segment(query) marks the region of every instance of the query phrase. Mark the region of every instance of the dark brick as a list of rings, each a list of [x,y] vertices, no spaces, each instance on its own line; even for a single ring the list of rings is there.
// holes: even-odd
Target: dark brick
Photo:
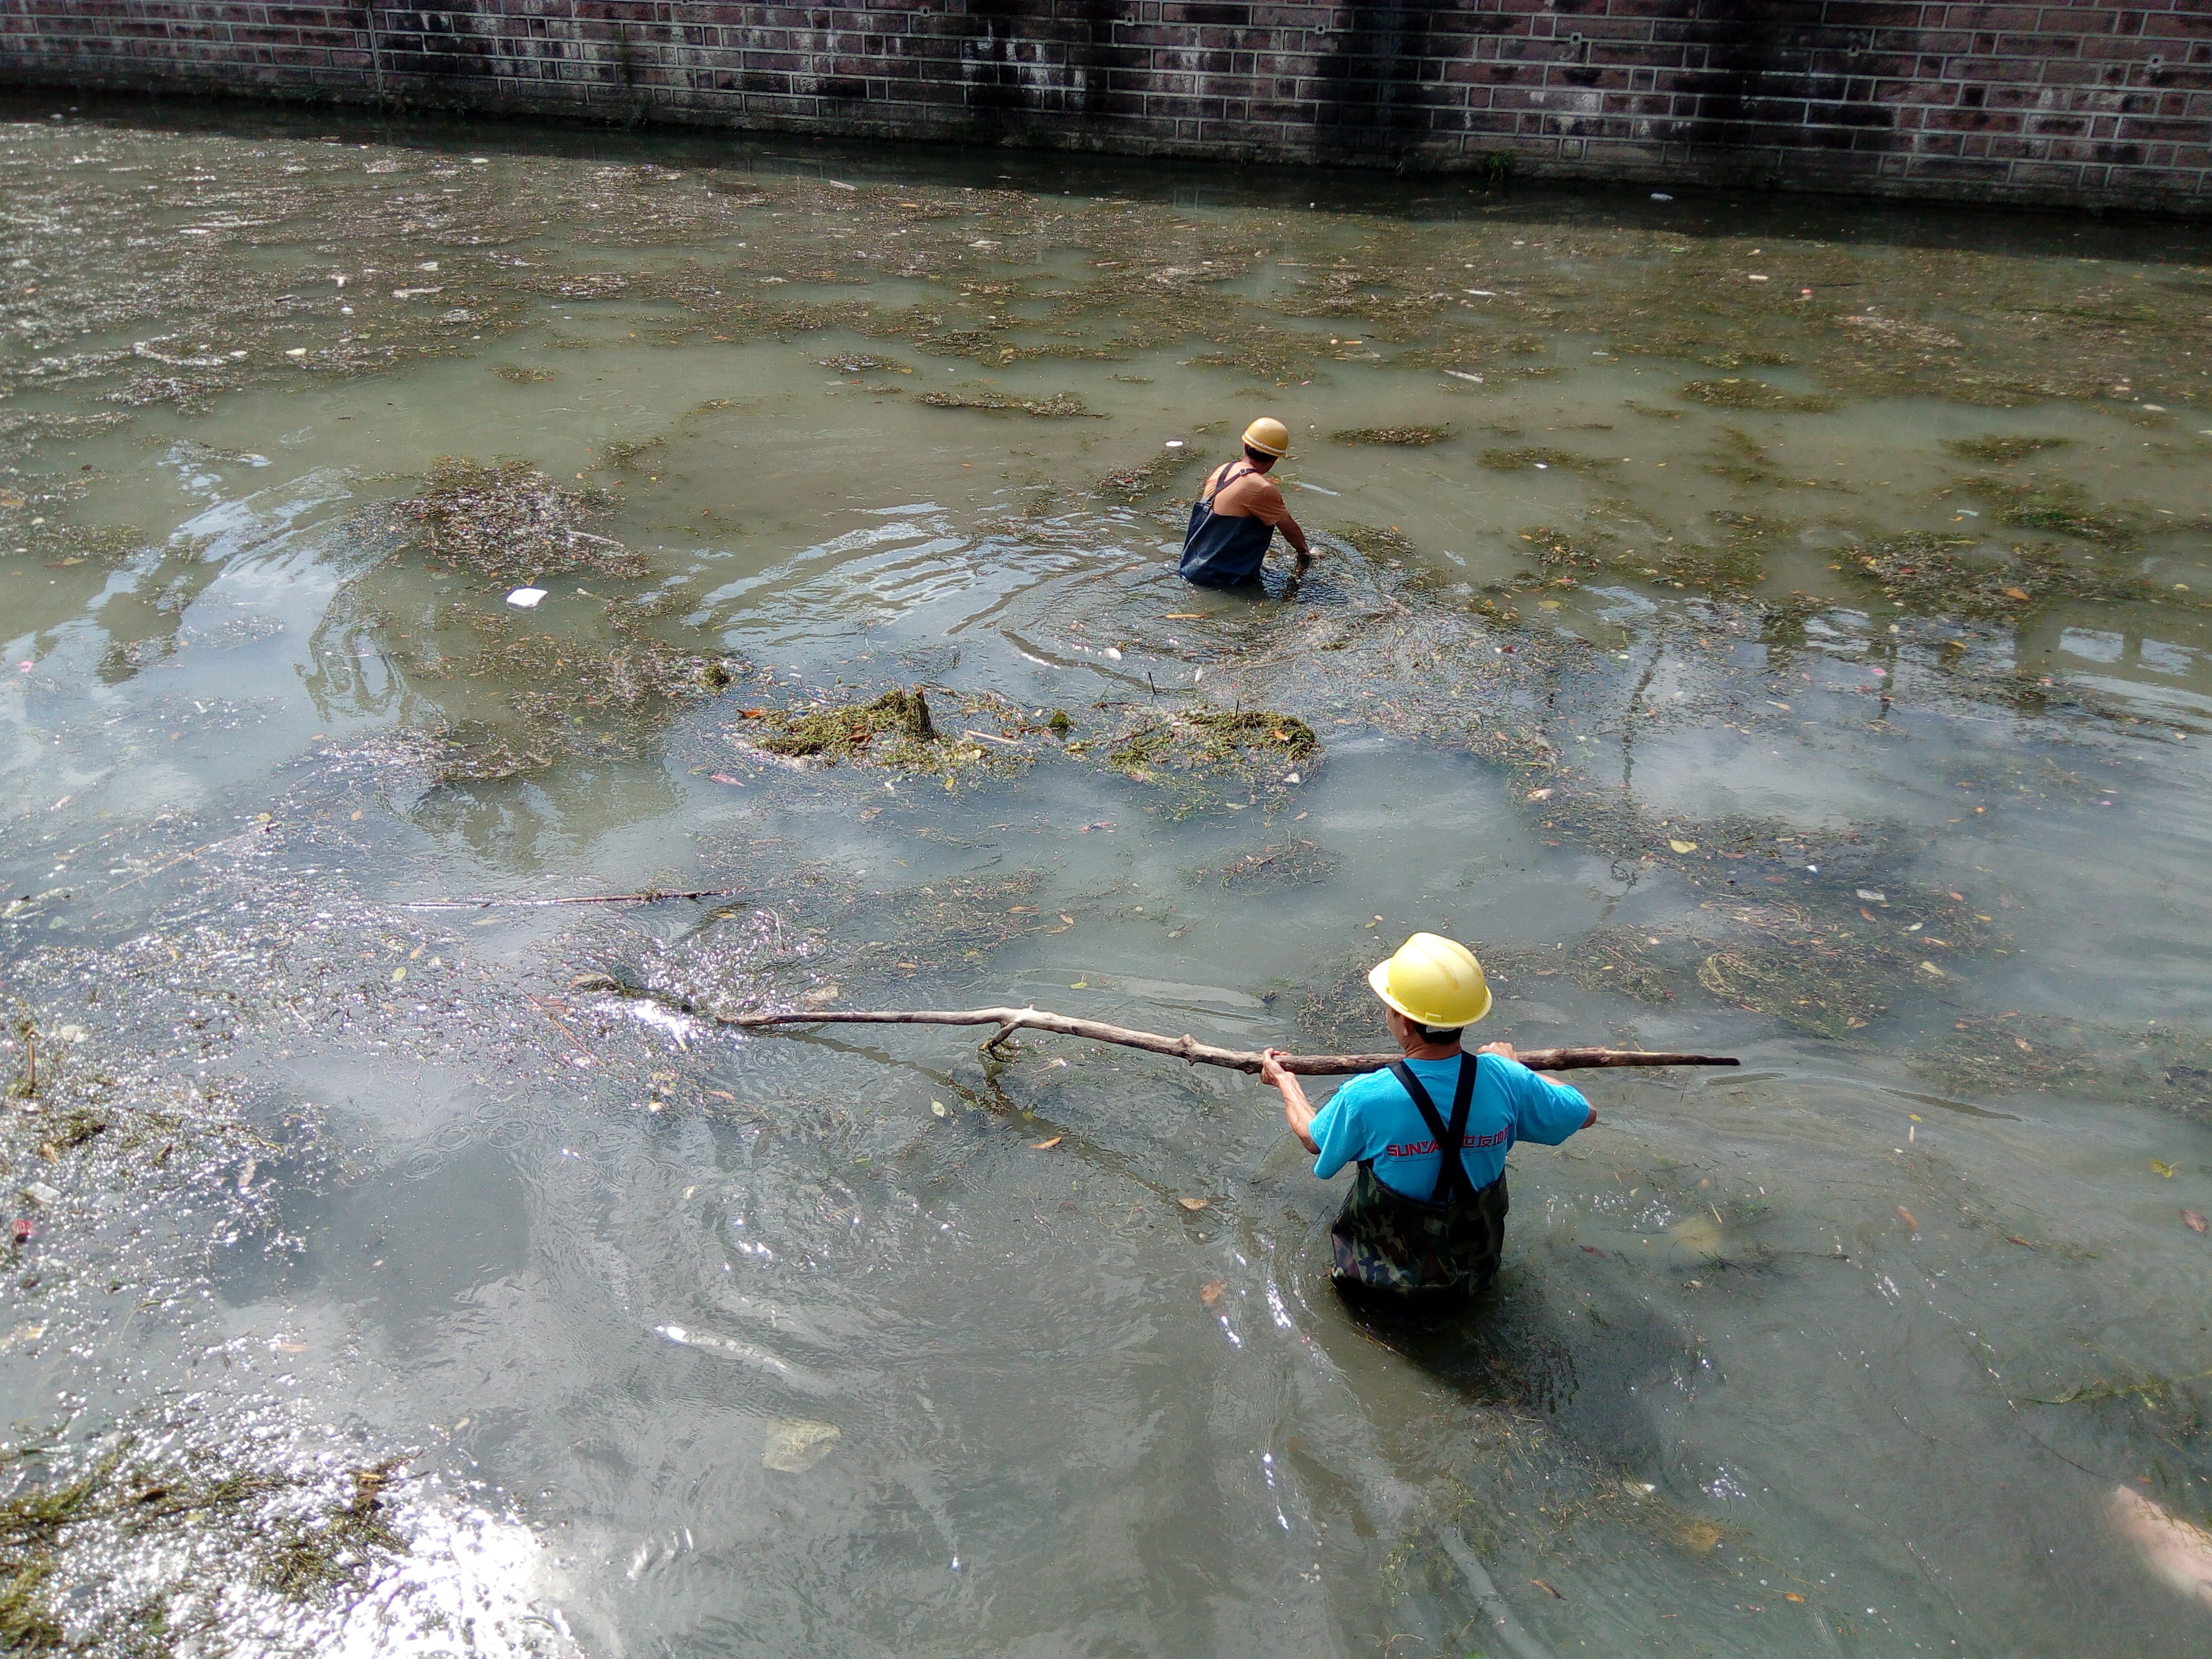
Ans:
[[[704,0],[451,0],[423,9],[376,9],[380,56],[371,59],[360,7],[292,0],[9,0],[0,10],[0,82],[37,79],[367,100],[386,82],[441,105],[662,118],[800,131],[972,137],[979,127],[1017,142],[1268,160],[1397,160],[1416,167],[1469,166],[1502,149],[1536,168],[1603,176],[1738,177],[1744,163],[1803,182],[2049,200],[2212,203],[2212,5],[2203,0],[1980,4],[1875,0],[1470,0],[1423,8],[1274,0],[892,0],[814,5]]]

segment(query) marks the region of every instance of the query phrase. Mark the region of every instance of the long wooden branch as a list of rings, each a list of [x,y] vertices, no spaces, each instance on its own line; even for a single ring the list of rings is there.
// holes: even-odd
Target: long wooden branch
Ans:
[[[1254,1074],[1261,1070],[1262,1054],[1200,1042],[1188,1035],[1177,1038],[1031,1008],[996,1007],[957,1011],[834,1011],[713,1016],[719,1023],[744,1028],[838,1023],[999,1026],[988,1042],[996,1044],[1018,1029],[1033,1029],[1124,1046]],[[1737,1066],[1741,1060],[1732,1057],[1614,1049],[1590,1046],[1522,1051],[1517,1058],[1534,1069],[1548,1070],[1674,1066]],[[1285,1070],[1303,1075],[1345,1075],[1384,1069],[1402,1054],[1284,1055]]]

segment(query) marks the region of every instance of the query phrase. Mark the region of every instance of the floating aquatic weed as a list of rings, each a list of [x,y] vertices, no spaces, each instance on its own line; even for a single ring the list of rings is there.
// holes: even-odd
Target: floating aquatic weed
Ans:
[[[1510,987],[1528,979],[1562,976],[1585,991],[1615,993],[1646,1005],[1659,1006],[1675,1000],[1680,969],[1655,958],[1651,952],[1660,945],[1646,927],[1602,927],[1581,935],[1566,949],[1510,947],[1486,951],[1481,957],[1494,984]]]
[[[2074,441],[2066,437],[2017,435],[1988,435],[1968,439],[1943,441],[1942,447],[1954,456],[1986,464],[2010,464],[2045,451],[2070,446]]]
[[[1224,855],[1217,864],[1187,871],[1184,879],[1194,884],[1209,884],[1249,891],[1268,891],[1289,887],[1322,884],[1334,876],[1342,863],[1340,857],[1313,841],[1295,837],[1285,842],[1267,844],[1244,854]]]
[[[1415,543],[1395,526],[1382,526],[1359,523],[1340,525],[1334,533],[1364,557],[1381,564],[1407,561],[1416,556],[1419,550]]]
[[[1756,380],[1734,378],[1687,382],[1674,394],[1683,399],[1729,408],[1795,413],[1829,413],[1839,406],[1833,398],[1822,395],[1787,393]]]
[[[915,401],[928,407],[997,412],[1018,411],[1037,418],[1096,417],[1074,394],[1062,392],[1044,399],[1022,399],[990,392],[971,395],[932,392],[922,395]]]
[[[2130,1401],[2153,1407],[2162,1405],[2175,1395],[2177,1384],[2170,1378],[2154,1373],[2139,1376],[2125,1374],[2100,1376],[2074,1385],[2052,1397],[2033,1397],[2030,1403],[2051,1406]]]
[[[2138,532],[2136,525],[2126,517],[2091,509],[2087,491],[2068,479],[2032,472],[2021,477],[1984,476],[1960,481],[1954,487],[1996,507],[1998,522],[2019,527],[2055,531],[2100,543],[2118,550],[2132,544]]]
[[[803,713],[765,711],[757,715],[763,735],[755,740],[757,746],[771,753],[791,757],[822,757],[829,761],[848,758],[884,736],[910,745],[939,743],[924,693],[917,689],[889,690],[870,702]],[[888,753],[891,745],[886,744],[878,753]]]
[[[453,1522],[427,1502],[398,1498],[406,1457],[360,1465],[315,1455],[264,1425],[231,1426],[220,1444],[208,1438],[205,1419],[137,1415],[89,1445],[50,1438],[18,1448],[6,1461],[16,1467],[17,1492],[0,1504],[0,1639],[12,1651],[63,1650],[90,1659],[140,1659],[153,1653],[250,1651],[300,1656],[349,1647],[341,1636],[374,1588],[376,1623],[393,1643],[450,1628],[455,1613],[472,1613],[485,1621],[470,1650],[488,1653],[574,1652],[568,1644],[499,1639],[528,1603],[529,1584],[473,1578],[455,1546]],[[461,1584],[435,1583],[458,1571]]]
[[[864,353],[845,353],[819,361],[820,366],[849,374],[882,372],[910,374],[914,372],[911,367],[892,359]]]
[[[2185,1119],[2212,1117],[2212,1036],[2189,1025],[2167,1021],[2151,1027],[2110,1025],[2011,1010],[1999,1014],[1968,1014],[1915,1044],[1905,1056],[1916,1072],[1948,1088],[1992,1098],[2022,1093],[2051,1093],[2094,1100],[2124,1097],[2143,1100]]]
[[[1033,869],[1000,877],[956,876],[909,888],[870,891],[846,874],[803,868],[784,882],[762,882],[742,916],[664,945],[629,929],[607,931],[592,949],[601,966],[570,981],[579,991],[609,990],[641,996],[708,1018],[775,1006],[845,1005],[865,997],[866,987],[933,975],[968,973],[1017,939],[1046,931],[1067,932],[1059,910],[1044,911],[1035,902],[1042,877]]]
[[[583,531],[581,526],[605,514],[615,503],[605,492],[572,490],[556,483],[540,470],[522,461],[488,465],[443,457],[430,470],[423,495],[392,504],[388,514],[403,525],[413,525],[425,550],[496,581],[513,581],[550,574],[588,570],[614,578],[634,578],[644,573],[644,562],[616,541]]]
[[[979,724],[941,732],[922,688],[890,690],[870,701],[746,710],[744,726],[729,734],[739,746],[796,766],[848,763],[942,775],[949,782],[961,774],[1003,774],[1034,761],[1038,752],[1029,744],[1047,728],[1033,726],[1020,712],[988,696],[962,699],[960,718]]]
[[[1577,471],[1591,471],[1617,464],[1612,458],[1593,457],[1541,446],[1511,448],[1496,447],[1484,450],[1479,459],[1480,465],[1489,470],[1504,471],[1553,468]]]
[[[556,371],[542,368],[507,363],[493,365],[494,372],[502,380],[515,385],[532,385],[544,383],[558,377]]]
[[[1099,493],[1115,495],[1134,504],[1153,494],[1202,458],[1187,442],[1164,450],[1153,458],[1115,470],[1099,479],[1096,487]]]
[[[2031,1092],[2070,1091],[2111,1082],[2118,1067],[2093,1053],[2094,1034],[2077,1023],[2017,1014],[1969,1017],[1955,1020],[1949,1030],[1936,1031],[1908,1053],[1915,1071],[1947,1087],[1987,1097]]]
[[[653,738],[680,709],[721,693],[751,670],[739,659],[720,653],[699,653],[648,637],[633,627],[617,629],[618,640],[611,644],[533,632],[493,616],[479,621],[483,642],[475,655],[416,668],[416,684],[427,688],[441,681],[494,680],[514,687],[508,702],[527,724],[520,732],[500,732],[481,725],[442,735],[448,757],[434,773],[446,781],[514,775],[558,756],[573,736],[594,729],[601,751],[617,741],[634,751]],[[456,761],[468,766],[465,774],[453,770]]]
[[[1550,526],[1538,526],[1519,534],[1519,540],[1531,544],[1534,550],[1534,556],[1547,573],[1598,569],[1613,562],[1609,553],[1576,542],[1568,533]]]
[[[1310,338],[1263,327],[1234,330],[1237,338],[1226,345],[1196,354],[1191,361],[1202,366],[1237,369],[1281,386],[1312,380],[1315,350]],[[1186,319],[1194,328],[1202,325],[1200,318]]]
[[[1861,313],[1854,314],[1840,314],[1832,319],[1834,327],[1852,332],[1864,339],[1908,350],[1953,352],[1962,349],[1964,343],[1957,337],[1929,325],[1893,316]]]
[[[1710,952],[1697,967],[1696,983],[1717,1000],[1778,1019],[1784,1024],[1815,1035],[1835,1037],[1867,1026],[1890,1007],[1883,997],[1895,994],[1890,977],[1868,978],[1853,972],[1844,953],[1801,939],[1784,939],[1761,944],[1738,945]]]
[[[1534,356],[1547,355],[1548,344],[1540,335],[1500,336],[1484,334],[1453,334],[1437,343],[1414,346],[1396,355],[1392,360],[1393,367],[1439,371],[1458,378],[1461,371],[1498,368],[1493,360],[1499,356]]]
[[[2002,618],[2014,617],[2032,607],[2067,600],[2110,601],[2159,599],[2172,603],[2168,595],[2140,576],[2082,561],[2051,546],[2014,547],[2008,552],[1994,552],[1977,539],[1914,534],[1847,548],[1840,556],[1844,568],[1871,576],[1898,607],[1923,615]]]
[[[428,749],[428,779],[438,785],[499,781],[529,775],[550,768],[566,746],[556,735],[542,733],[522,740],[482,722],[463,721],[443,726],[392,734],[398,752],[406,752],[416,738]]]
[[[1105,744],[1105,763],[1141,781],[1150,781],[1160,772],[1224,770],[1237,774],[1265,773],[1282,767],[1310,764],[1322,745],[1310,726],[1298,717],[1272,710],[1238,709],[1223,710],[1198,708],[1143,720],[1115,736],[1068,744],[1069,753],[1086,752]]]
[[[612,440],[599,447],[603,465],[618,471],[630,470],[640,465],[640,458],[665,447],[665,437],[658,435],[641,440]]]
[[[1649,571],[1678,586],[1712,593],[1744,593],[1765,580],[1766,551],[1778,539],[1795,533],[1797,526],[1790,523],[1721,509],[1707,516],[1721,534],[1717,543],[1672,538],[1644,550],[1650,555]]]
[[[1769,457],[1765,450],[1739,428],[1727,427],[1716,434],[1716,458],[1704,467],[1708,473],[1747,488],[1796,481],[1817,486],[1818,480],[1791,481],[1784,479],[1769,469]]]
[[[1340,429],[1331,433],[1331,441],[1340,444],[1393,447],[1425,447],[1447,439],[1452,435],[1449,427],[1409,426]]]

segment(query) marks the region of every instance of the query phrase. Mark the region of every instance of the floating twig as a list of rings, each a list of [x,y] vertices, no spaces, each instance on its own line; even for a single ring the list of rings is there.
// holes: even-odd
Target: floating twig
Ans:
[[[1261,1071],[1263,1055],[1200,1042],[1188,1034],[1178,1038],[1036,1009],[998,1007],[957,1011],[838,1011],[708,1016],[718,1023],[747,1029],[831,1023],[998,1026],[985,1047],[994,1047],[1018,1029],[1031,1029],[1095,1040],[1250,1073]],[[1738,1058],[1583,1047],[1528,1050],[1516,1057],[1532,1069],[1548,1070],[1682,1066],[1738,1066]],[[1285,1070],[1303,1075],[1345,1075],[1382,1070],[1404,1055],[1381,1053],[1281,1056]]]
[[[394,908],[404,909],[467,909],[498,907],[533,908],[607,903],[649,903],[669,900],[691,900],[732,896],[744,890],[741,888],[676,891],[649,889],[635,893],[556,897],[511,897],[490,896],[398,902]]]

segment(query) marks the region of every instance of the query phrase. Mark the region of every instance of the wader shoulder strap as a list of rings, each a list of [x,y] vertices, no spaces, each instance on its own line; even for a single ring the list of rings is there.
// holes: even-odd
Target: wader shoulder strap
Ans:
[[[1223,488],[1252,471],[1249,462],[1237,461],[1227,464],[1217,472],[1202,498],[1202,503],[1211,510],[1211,502]],[[1244,473],[1235,471],[1239,466],[1245,468]]]
[[[1406,1090],[1437,1144],[1440,1156],[1439,1175],[1430,1201],[1437,1205],[1454,1202],[1474,1191],[1462,1164],[1462,1150],[1478,1068],[1475,1056],[1463,1054],[1449,1125],[1442,1119],[1424,1085],[1404,1061],[1393,1061],[1389,1069]]]

